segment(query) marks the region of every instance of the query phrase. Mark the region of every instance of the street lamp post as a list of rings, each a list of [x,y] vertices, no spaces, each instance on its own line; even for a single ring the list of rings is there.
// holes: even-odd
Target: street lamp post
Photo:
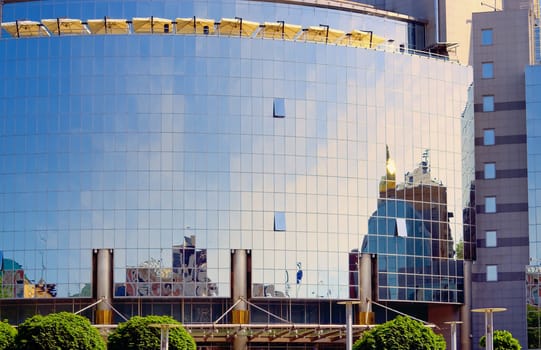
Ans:
[[[470,310],[473,312],[481,313],[485,313],[485,326],[486,346],[486,350],[494,350],[493,337],[494,332],[493,325],[493,313],[498,312],[502,312],[508,310],[505,308],[478,308]]]
[[[351,350],[352,348],[353,343],[352,328],[353,319],[352,312],[352,305],[355,304],[359,304],[362,302],[358,301],[350,300],[352,301],[342,301],[337,303],[346,306],[346,350]]]
[[[182,327],[181,325],[177,324],[149,324],[149,327],[160,328],[161,332],[160,337],[160,350],[168,350],[169,348],[169,330],[172,328],[177,328]]]
[[[464,323],[461,321],[448,321],[443,323],[451,325],[451,350],[457,350],[457,325]]]

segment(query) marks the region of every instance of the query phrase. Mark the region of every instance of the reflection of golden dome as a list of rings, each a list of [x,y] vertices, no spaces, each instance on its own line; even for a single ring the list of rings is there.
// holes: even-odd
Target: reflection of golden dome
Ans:
[[[382,176],[380,182],[379,186],[379,190],[380,194],[385,193],[389,190],[395,189],[396,185],[396,168],[394,160],[392,160],[390,156],[389,148],[390,147],[386,146],[386,175]]]
[[[395,179],[396,168],[395,163],[392,159],[388,159],[387,162],[386,168],[387,174],[386,173],[387,179],[393,178],[391,179]]]

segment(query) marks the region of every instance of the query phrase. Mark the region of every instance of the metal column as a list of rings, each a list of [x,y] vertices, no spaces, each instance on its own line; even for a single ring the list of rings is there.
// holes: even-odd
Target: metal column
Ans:
[[[97,278],[96,282],[97,286],[96,290],[97,292],[96,298],[103,298],[105,302],[102,302],[97,305],[96,316],[96,324],[112,324],[112,310],[111,306],[112,302],[112,289],[113,291],[112,283],[113,279],[112,274],[112,250],[108,249],[101,249],[97,251]]]
[[[460,310],[460,319],[463,323],[461,328],[460,337],[461,349],[472,349],[471,338],[471,331],[472,333],[471,324],[471,309],[472,305],[471,288],[472,261],[466,260],[464,262],[464,303]]]
[[[232,290],[233,301],[235,302],[241,298],[247,299],[248,290],[247,281],[247,251],[240,249],[233,252],[232,266],[233,276],[233,292]],[[248,313],[246,302],[242,301],[236,305],[232,311],[232,323],[244,324],[249,323],[249,311]],[[233,342],[233,350],[242,350],[247,349],[247,337],[242,335],[237,334]]]
[[[371,313],[370,301],[372,297],[372,259],[371,255],[366,253],[361,255],[360,260],[359,276],[360,292],[360,307],[359,318],[358,323],[367,325],[374,323],[374,315],[372,311]]]

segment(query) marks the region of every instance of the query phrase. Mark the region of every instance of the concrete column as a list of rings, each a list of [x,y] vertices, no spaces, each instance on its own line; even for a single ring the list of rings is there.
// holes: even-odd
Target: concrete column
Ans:
[[[96,257],[97,265],[97,281],[96,279],[97,287],[97,293],[96,297],[99,299],[103,297],[106,302],[102,302],[97,305],[96,318],[96,324],[112,324],[112,310],[110,305],[112,304],[112,292],[113,288],[112,283],[113,279],[112,274],[112,258],[113,252],[109,249],[101,249],[97,251],[97,259]]]
[[[241,297],[247,299],[248,292],[247,279],[247,251],[240,249],[233,252],[232,266],[233,274],[233,289],[232,294],[234,303]],[[243,324],[249,323],[249,314],[246,303],[243,301],[238,303],[232,311],[232,323]],[[233,350],[243,350],[247,349],[247,337],[237,334],[233,342]]]
[[[360,258],[359,276],[360,292],[360,301],[359,324],[374,324],[374,315],[369,304],[366,300],[371,300],[372,296],[372,267],[371,254],[363,253]]]
[[[472,348],[470,336],[472,332],[471,325],[471,314],[472,304],[471,291],[472,261],[466,260],[464,262],[464,303],[460,310],[462,325],[460,335],[460,342],[461,346],[460,349],[464,350],[468,350]]]

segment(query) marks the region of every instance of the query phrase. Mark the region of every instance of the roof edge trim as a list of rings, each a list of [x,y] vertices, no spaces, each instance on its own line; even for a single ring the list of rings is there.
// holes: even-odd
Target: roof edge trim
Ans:
[[[324,8],[365,14],[392,19],[405,22],[414,22],[420,24],[425,25],[429,22],[424,19],[414,17],[407,15],[389,11],[376,8],[370,5],[364,4],[358,2],[346,0],[251,0],[249,1],[289,4],[304,6],[308,6]]]

